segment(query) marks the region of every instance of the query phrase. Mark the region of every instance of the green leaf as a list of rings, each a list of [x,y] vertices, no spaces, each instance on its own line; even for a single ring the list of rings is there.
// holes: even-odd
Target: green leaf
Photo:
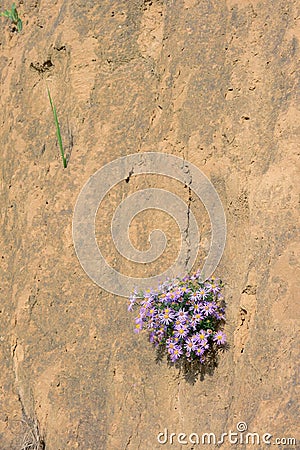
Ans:
[[[55,105],[53,103],[50,92],[49,88],[47,87],[48,96],[50,103],[54,119],[54,123],[55,123],[57,137],[63,163],[63,167],[66,168],[67,166],[67,161],[65,157],[63,145],[62,140],[59,123],[58,119]]]
[[[8,18],[12,18],[11,17],[10,11],[6,10],[0,14],[3,16]]]
[[[19,32],[23,31],[22,30],[22,22],[20,18],[19,18],[17,22],[18,33]]]
[[[15,24],[18,20],[18,14],[16,10],[12,10],[12,14],[11,14],[13,22],[15,22]]]

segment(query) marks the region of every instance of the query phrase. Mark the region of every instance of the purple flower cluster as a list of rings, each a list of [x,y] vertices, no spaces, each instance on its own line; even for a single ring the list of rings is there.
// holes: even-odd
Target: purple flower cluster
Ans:
[[[181,358],[185,358],[189,361],[196,360],[204,363],[209,352],[225,344],[227,335],[222,331],[225,320],[225,303],[221,294],[222,284],[220,280],[212,278],[204,282],[200,281],[200,272],[193,275],[186,276],[182,279],[168,280],[160,286],[158,290],[148,290],[139,294],[136,290],[130,297],[128,311],[139,308],[139,313],[135,319],[135,334],[146,329],[149,333],[149,339],[156,347],[165,348],[170,362],[175,362]]]

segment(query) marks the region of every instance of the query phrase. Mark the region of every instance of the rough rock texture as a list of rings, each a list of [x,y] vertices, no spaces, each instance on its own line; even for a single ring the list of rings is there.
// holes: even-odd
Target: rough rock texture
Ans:
[[[297,157],[299,141],[299,2],[292,0],[167,0],[110,0],[96,1],[33,0],[16,2],[24,26],[21,34],[11,31],[7,19],[1,18],[0,53],[1,87],[1,297],[0,450],[21,450],[25,434],[38,428],[48,450],[161,449],[156,435],[167,427],[170,433],[224,433],[235,429],[238,421],[246,421],[249,431],[281,437],[300,437],[297,427],[300,413],[297,398],[299,391],[299,262],[297,258]],[[224,204],[228,226],[227,247],[216,274],[224,279],[228,313],[227,333],[230,345],[213,374],[189,384],[174,368],[155,363],[155,355],[145,336],[134,336],[125,300],[100,290],[84,273],[75,254],[72,239],[72,216],[77,196],[88,178],[106,163],[132,152],[162,151],[177,155],[197,165],[212,181]],[[132,178],[114,190],[104,210],[108,212],[129,193],[144,185],[169,187],[163,179]],[[48,84],[59,115],[64,143],[70,156],[67,170],[62,167],[46,90]],[[125,271],[121,257],[115,252],[108,231],[97,224],[98,241],[116,268]],[[143,228],[154,223],[145,211],[144,219],[136,222],[131,237],[140,250],[148,240]],[[173,185],[174,191],[189,202],[202,221],[204,236],[209,231],[208,218],[183,186]],[[155,218],[172,238],[174,223],[163,214]],[[160,264],[168,266],[174,250],[171,244]],[[176,437],[174,444],[163,447],[197,449],[197,444],[179,445]],[[127,266],[133,274],[147,270]],[[246,444],[236,444],[237,449],[247,448]],[[231,448],[228,440],[221,448]],[[278,448],[298,448],[288,444]]]

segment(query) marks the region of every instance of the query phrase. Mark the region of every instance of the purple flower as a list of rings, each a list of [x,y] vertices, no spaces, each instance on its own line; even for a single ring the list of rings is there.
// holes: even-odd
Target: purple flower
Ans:
[[[214,314],[217,308],[217,306],[215,302],[214,301],[212,302],[205,302],[201,309],[201,310],[205,316],[206,316]]]
[[[147,299],[152,297],[154,293],[153,289],[147,289],[144,293],[144,298],[145,298]]]
[[[137,315],[136,319],[143,320],[145,317],[147,313],[147,310],[146,309],[142,307],[143,308],[140,308],[138,316]]]
[[[185,323],[187,320],[189,316],[188,311],[187,313],[184,309],[180,309],[177,313],[177,318],[180,323]]]
[[[190,319],[190,327],[194,330],[195,330],[198,324],[197,320],[193,317]]]
[[[176,341],[170,338],[168,338],[166,342],[167,346],[168,353],[170,353],[171,354],[176,347]]]
[[[163,292],[159,297],[159,298],[163,304],[166,304],[168,301],[167,294]]]
[[[220,314],[216,311],[215,310],[214,315],[218,320],[226,321],[225,315],[224,314]]]
[[[159,316],[163,324],[168,325],[172,322],[175,317],[174,311],[169,308],[166,308],[160,316]]]
[[[185,343],[184,346],[188,354],[189,353],[191,352],[191,351],[196,349],[197,347],[196,345],[191,338],[187,338]]]
[[[143,317],[139,314],[135,319],[135,320],[136,325],[138,323],[143,323]]]
[[[130,303],[128,307],[128,311],[132,311],[132,310],[137,299],[137,294],[135,291],[130,295],[129,300]]]
[[[174,291],[177,297],[177,301],[181,296],[182,294],[181,291],[180,286],[176,286],[176,289],[175,287]]]
[[[203,315],[199,312],[195,314],[194,314],[192,318],[195,324],[196,324],[203,320]]]
[[[155,333],[153,332],[151,332],[149,336],[149,341],[152,343],[156,342],[155,341]]]
[[[197,334],[194,334],[191,338],[192,342],[196,345],[198,344],[199,338]]]
[[[200,344],[201,347],[206,350],[209,349],[210,346],[208,342],[204,344]]]
[[[196,334],[194,338],[194,341],[198,343],[202,346],[205,346],[207,343],[207,334],[204,330],[200,330],[199,333]]]
[[[193,292],[190,297],[190,298],[192,301],[196,301],[199,300],[198,294],[197,292]]]
[[[195,303],[191,308],[190,306],[190,310],[196,312],[200,312],[202,307],[202,304],[198,303]]]
[[[128,311],[132,311],[134,306],[135,300],[132,300],[128,306]]]
[[[161,328],[160,329],[156,331],[156,335],[157,339],[159,342],[163,339],[164,335],[164,330],[165,329]]]
[[[181,296],[185,294],[189,294],[191,291],[191,289],[190,289],[185,286],[182,286],[178,288],[179,294]]]
[[[214,301],[209,301],[211,302],[207,302],[208,307],[209,306],[212,313],[217,309],[217,303]]]
[[[204,287],[200,288],[197,292],[198,296],[204,300],[207,297],[208,293],[208,289],[207,289]]]
[[[174,336],[178,338],[184,338],[186,337],[188,333],[187,326],[185,324],[181,324],[177,326],[176,325],[174,332]]]
[[[201,307],[201,311],[205,317],[206,317],[212,314],[212,312],[210,306],[206,303]]]
[[[205,350],[203,347],[199,347],[194,350],[196,355],[200,357],[204,354]]]
[[[150,297],[145,297],[144,300],[141,301],[141,305],[145,308],[148,309],[152,306],[154,299],[152,296],[148,296]]]
[[[135,326],[134,332],[137,333],[139,333],[142,329],[142,322],[137,322]]]
[[[180,294],[176,291],[173,291],[169,292],[166,296],[166,297],[170,302],[174,302],[178,299],[179,295]]]
[[[171,361],[174,362],[179,359],[183,352],[182,353],[182,348],[180,346],[176,345],[173,350],[171,354],[170,353]]]
[[[175,329],[183,323],[181,322],[179,322],[181,321],[177,318],[174,323],[174,327]]]
[[[157,310],[153,305],[148,311],[148,316],[149,316],[153,318],[155,315],[156,317],[157,311]]]
[[[215,294],[219,293],[220,289],[220,288],[216,283],[214,280],[210,280],[210,282],[205,284],[207,285],[206,286],[209,290],[209,291],[214,293]]]
[[[224,332],[220,331],[219,331],[217,332],[216,332],[213,338],[213,339],[217,344],[218,345],[222,345],[226,343],[226,334]]]

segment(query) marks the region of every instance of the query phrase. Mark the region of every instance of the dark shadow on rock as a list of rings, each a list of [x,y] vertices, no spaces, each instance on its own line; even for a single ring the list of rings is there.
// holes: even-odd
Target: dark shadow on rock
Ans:
[[[167,363],[169,368],[176,368],[179,372],[179,376],[182,375],[187,383],[194,385],[198,379],[203,382],[206,376],[213,376],[215,370],[218,366],[219,358],[220,353],[224,353],[224,352],[229,350],[229,344],[226,344],[221,347],[214,347],[206,356],[205,362],[201,363],[197,360],[188,361],[185,357],[183,359],[174,363],[172,363],[169,359]],[[164,360],[166,352],[164,348],[158,347],[156,350],[156,363],[159,364]]]

